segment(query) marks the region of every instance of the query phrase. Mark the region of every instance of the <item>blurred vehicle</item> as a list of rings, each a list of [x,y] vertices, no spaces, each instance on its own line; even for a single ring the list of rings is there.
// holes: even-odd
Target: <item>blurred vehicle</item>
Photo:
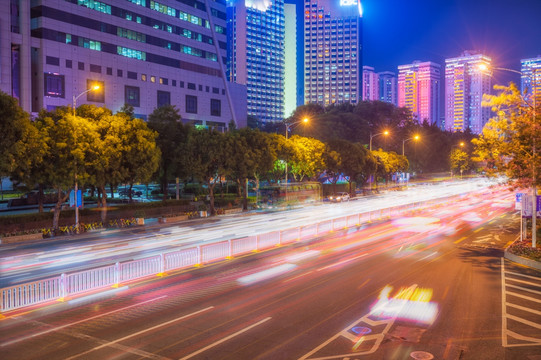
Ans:
[[[349,193],[345,192],[340,192],[329,196],[329,201],[334,202],[339,202],[348,201],[350,200],[350,196]]]

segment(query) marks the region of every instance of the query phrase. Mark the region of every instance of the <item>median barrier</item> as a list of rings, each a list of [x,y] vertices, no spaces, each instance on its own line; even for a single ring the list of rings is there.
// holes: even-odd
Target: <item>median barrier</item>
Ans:
[[[0,289],[0,312],[5,312],[64,298],[118,285],[122,282],[132,281],[150,276],[161,275],[166,271],[177,270],[203,264],[231,258],[236,255],[268,249],[312,236],[319,236],[333,231],[356,226],[386,215],[401,214],[430,205],[428,201],[424,203],[418,203],[344,216],[315,223],[242,238],[227,240],[159,254],[144,258],[126,261],[96,268],[58,275],[42,280],[25,283]],[[441,199],[430,204],[441,203]]]

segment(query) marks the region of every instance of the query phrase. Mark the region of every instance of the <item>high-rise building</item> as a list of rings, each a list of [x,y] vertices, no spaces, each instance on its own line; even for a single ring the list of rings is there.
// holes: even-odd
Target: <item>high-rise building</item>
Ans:
[[[537,58],[525,59],[521,60],[521,93],[525,95],[525,100],[530,101],[533,106],[535,100],[535,106],[541,106],[541,54]]]
[[[360,0],[304,0],[304,89],[305,93],[304,98],[305,103],[315,103],[325,106],[335,103],[357,103],[361,97],[362,85],[362,10]]]
[[[398,78],[398,106],[407,108],[411,111],[414,118],[420,123],[426,121],[430,124],[437,124],[440,116],[440,100],[441,76],[440,72],[441,66],[433,62],[425,62],[415,61],[411,64],[403,65],[398,66],[399,73]]]
[[[303,2],[298,0],[284,0],[284,7],[285,29],[284,42],[285,46],[284,63],[284,115],[287,119],[294,112],[297,107],[304,104],[304,50],[303,46],[304,40],[304,15],[303,17],[304,6]]]
[[[378,75],[375,71],[373,67],[367,66],[363,66],[362,89],[362,100],[367,101],[372,101],[379,100],[379,84]]]
[[[10,4],[9,11],[0,11],[0,89],[17,98],[25,111],[36,113],[41,110],[70,105],[77,96],[77,105],[87,103],[107,107],[116,113],[125,103],[133,106],[136,115],[144,119],[157,107],[167,104],[176,105],[184,122],[223,128],[232,120],[237,120],[237,126],[243,126],[246,120],[245,87],[228,82],[225,73],[226,49],[226,5],[224,0],[207,1],[165,0],[158,2],[143,0],[120,1],[36,0],[31,1],[5,0]],[[100,90],[83,93],[93,85],[100,85]]]
[[[379,85],[379,100],[385,102],[392,103],[390,104],[398,105],[397,84],[397,78],[394,72],[385,71],[378,73]]]
[[[445,129],[449,131],[463,131],[470,129],[474,134],[479,134],[490,117],[491,111],[490,107],[482,107],[482,100],[483,94],[491,94],[491,78],[492,74],[490,69],[491,59],[486,56],[473,51],[465,51],[461,56],[454,58],[446,59],[445,78]]]
[[[273,1],[265,0],[229,0],[228,5],[228,72],[230,81],[246,85],[248,114],[256,117],[263,123],[282,121],[284,116],[284,0]]]

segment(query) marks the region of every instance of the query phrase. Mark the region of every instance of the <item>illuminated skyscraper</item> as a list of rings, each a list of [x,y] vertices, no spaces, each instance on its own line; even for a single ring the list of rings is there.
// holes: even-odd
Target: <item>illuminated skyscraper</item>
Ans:
[[[303,1],[295,0],[284,0],[285,30],[284,39],[285,49],[284,60],[285,64],[284,69],[284,117],[289,117],[297,107],[304,104],[304,50],[303,46],[304,40],[304,15],[303,17],[304,6]]]
[[[1,0],[2,10],[0,14],[0,89],[16,98],[25,111],[35,113],[43,109],[52,110],[60,106],[70,106],[74,98],[94,85],[100,85],[99,91],[88,92],[78,99],[77,104],[92,104],[106,107],[117,113],[125,103],[134,107],[135,116],[144,119],[157,107],[170,104],[176,106],[184,122],[223,129],[236,117],[238,127],[246,125],[245,87],[227,82],[225,74],[226,44],[226,0],[217,0],[212,2],[163,0],[158,1],[99,1]]]
[[[228,39],[228,73],[230,81],[246,85],[247,91],[247,108],[248,114],[256,117],[264,123],[282,121],[284,116],[284,0],[232,0],[227,3]]]
[[[440,72],[441,66],[433,62],[425,62],[415,61],[411,64],[398,66],[399,73],[398,78],[398,106],[407,108],[411,111],[414,118],[420,123],[426,121],[430,124],[437,124],[440,112],[440,90],[441,76]]]
[[[347,102],[356,104],[361,96],[362,82],[362,12],[360,0],[304,0],[304,31],[305,35],[304,48],[304,87],[305,93],[304,97],[305,103],[315,103],[325,106],[335,103],[342,103]]]
[[[370,101],[379,100],[379,85],[378,76],[375,72],[373,67],[367,66],[363,66],[362,89],[362,100],[366,101]]]
[[[387,71],[378,73],[379,87],[379,100],[393,104],[398,106],[397,83],[397,78],[395,73]]]
[[[525,95],[526,100],[533,102],[535,100],[536,107],[537,106],[541,105],[541,54],[537,58],[525,59],[521,60],[521,70],[522,74],[521,79],[521,93]]]
[[[490,69],[491,59],[486,56],[473,51],[465,51],[461,57],[446,59],[445,80],[445,129],[449,131],[464,131],[469,128],[473,133],[479,134],[490,117],[491,111],[490,107],[482,107],[482,100],[483,94],[491,94],[491,78],[492,74]],[[482,64],[486,66],[483,70],[480,66]]]

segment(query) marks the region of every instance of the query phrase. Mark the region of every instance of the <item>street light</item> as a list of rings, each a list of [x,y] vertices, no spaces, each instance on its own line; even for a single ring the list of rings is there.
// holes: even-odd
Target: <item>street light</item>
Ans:
[[[386,130],[384,131],[383,132],[372,135],[372,133],[370,133],[370,143],[369,148],[371,152],[372,150],[372,139],[377,136],[381,135],[385,135],[385,136],[389,135],[389,131]]]
[[[79,218],[78,195],[78,183],[77,170],[77,166],[75,166],[75,184],[74,188],[75,206],[75,221],[76,233],[79,233]],[[78,95],[77,96],[73,95],[72,110],[73,117],[75,117],[76,103],[77,99],[83,95],[91,91],[95,91],[100,89],[100,85],[96,85],[91,88],[84,91]]]
[[[535,136],[532,142],[532,247],[535,248],[536,246],[536,231],[537,203],[537,197],[536,183],[536,172],[535,161],[536,151]],[[497,67],[492,67],[493,71],[494,70],[506,71],[518,74],[523,76],[525,75],[521,72],[513,69]],[[536,115],[536,95],[534,91],[532,91],[533,103],[533,112],[532,110],[533,123],[535,123]],[[485,64],[479,64],[478,69],[484,71],[489,67]],[[535,85],[536,76],[531,76],[530,78],[532,82],[532,89]],[[523,102],[528,106],[530,106],[521,94],[520,96]]]
[[[405,152],[405,143],[408,141],[412,140],[416,140],[416,141],[420,139],[420,136],[418,135],[416,135],[408,139],[403,140],[402,152],[402,156],[404,156]]]
[[[289,129],[293,126],[300,123],[308,123],[309,119],[306,117],[301,120],[291,123],[284,122],[284,123],[286,127],[286,133],[285,138],[286,136],[286,143],[288,139],[288,137]],[[285,190],[286,200],[287,202],[288,182],[288,163],[286,158],[285,169],[285,180],[286,186]]]

